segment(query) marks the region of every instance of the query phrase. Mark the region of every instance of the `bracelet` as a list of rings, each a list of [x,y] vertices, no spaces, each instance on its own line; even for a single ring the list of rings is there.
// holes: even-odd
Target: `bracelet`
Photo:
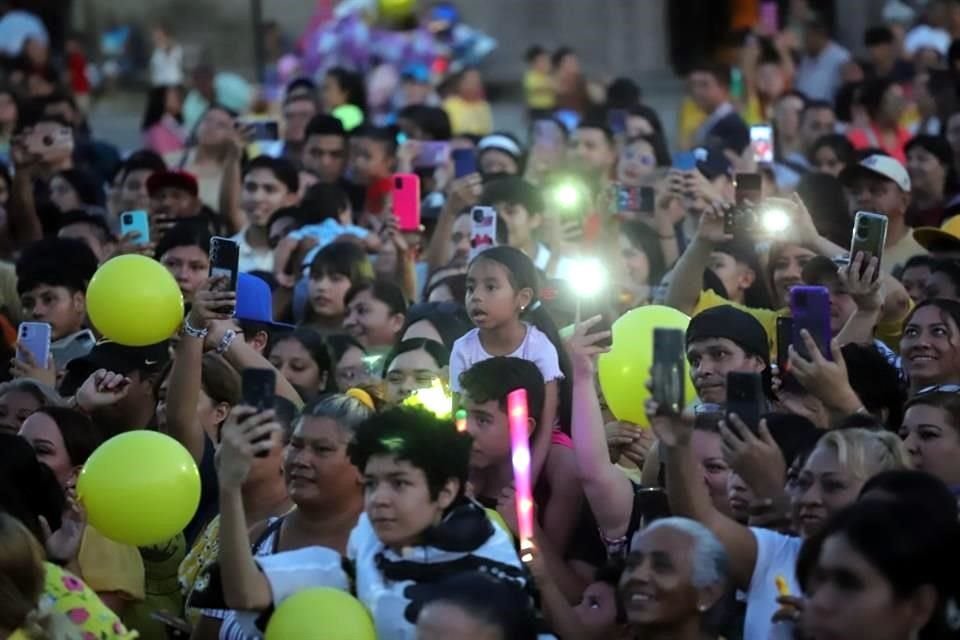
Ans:
[[[208,335],[209,331],[207,328],[199,329],[193,326],[189,323],[189,319],[185,318],[182,327],[183,333],[187,336],[199,339],[204,339]]]
[[[658,234],[659,239],[665,240],[676,239],[676,235],[674,234],[670,235],[666,235]]]
[[[69,398],[66,402],[66,407],[84,414],[89,414],[80,404],[78,396],[76,394]]]
[[[231,329],[226,331],[215,351],[217,354],[222,355],[227,352],[235,339],[237,335],[236,331]]]

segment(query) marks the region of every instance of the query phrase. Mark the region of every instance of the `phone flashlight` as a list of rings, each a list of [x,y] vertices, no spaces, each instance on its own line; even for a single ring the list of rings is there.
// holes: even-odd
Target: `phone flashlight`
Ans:
[[[607,271],[602,261],[592,257],[583,257],[575,259],[568,278],[568,282],[578,298],[589,298],[601,291],[607,285]]]
[[[548,200],[555,209],[562,213],[571,213],[583,210],[588,198],[586,185],[574,178],[565,178],[556,182],[548,187],[547,194]]]
[[[792,221],[790,215],[785,209],[778,207],[766,207],[761,209],[760,216],[760,224],[763,231],[767,234],[778,234],[787,230],[790,226]]]

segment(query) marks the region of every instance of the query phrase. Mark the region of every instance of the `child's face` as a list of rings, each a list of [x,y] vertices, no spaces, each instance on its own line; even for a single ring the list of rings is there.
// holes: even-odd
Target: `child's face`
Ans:
[[[511,283],[507,268],[498,262],[482,258],[474,261],[467,274],[466,297],[466,307],[472,321],[480,330],[493,329],[518,318],[522,308],[532,301],[532,291],[527,288],[516,291]]]
[[[49,323],[52,327],[51,336],[53,341],[82,330],[85,316],[85,296],[83,292],[72,292],[64,286],[52,286],[41,283],[29,291],[22,293],[21,302],[25,319],[32,321]]]
[[[617,170],[619,181],[628,186],[642,186],[643,179],[652,174],[656,166],[656,159],[653,148],[646,141],[637,141],[624,147],[620,154]]]
[[[391,313],[390,309],[386,303],[374,297],[371,290],[367,290],[355,295],[347,307],[347,314],[344,320],[344,329],[366,347],[378,347],[389,346],[394,343],[397,332],[401,329],[404,318],[402,314]]]
[[[451,504],[456,496],[456,482],[449,482],[439,493],[436,500],[431,497],[426,475],[422,469],[415,467],[408,461],[399,459],[393,455],[374,455],[369,459],[364,470],[365,510],[377,536],[383,544],[394,549],[416,545],[425,530],[439,522],[445,509]]]
[[[472,399],[468,393],[464,392],[461,403],[467,412],[467,430],[474,440],[470,456],[470,469],[484,470],[510,460],[511,456],[511,449],[508,417],[495,400],[481,403]]]
[[[581,602],[573,608],[582,625],[593,631],[602,634],[613,632],[616,625],[617,606],[616,604],[617,594],[613,585],[605,582],[593,582],[584,591]]]
[[[550,56],[546,53],[542,53],[532,60],[532,68],[541,73],[549,73],[551,70],[551,63]]]
[[[308,282],[308,289],[310,304],[314,313],[321,318],[337,318],[343,316],[345,312],[344,298],[351,285],[350,279],[343,274],[326,271],[311,275]]]
[[[363,185],[368,185],[381,178],[389,177],[392,172],[392,158],[387,155],[385,145],[372,139],[357,139],[356,152],[353,156],[353,176],[356,183]]]
[[[533,231],[541,225],[542,218],[539,214],[533,215],[522,205],[518,203],[497,202],[495,208],[500,217],[506,222],[509,241],[511,246],[522,249],[530,243]]]

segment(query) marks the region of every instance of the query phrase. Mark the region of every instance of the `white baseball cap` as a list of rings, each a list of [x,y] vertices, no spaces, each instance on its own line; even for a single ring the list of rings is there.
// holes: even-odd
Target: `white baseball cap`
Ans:
[[[892,157],[886,155],[874,154],[863,159],[859,164],[846,167],[840,174],[840,179],[845,186],[850,186],[858,178],[866,174],[879,175],[895,183],[903,191],[907,193],[911,192],[911,181],[906,169],[899,161]]]

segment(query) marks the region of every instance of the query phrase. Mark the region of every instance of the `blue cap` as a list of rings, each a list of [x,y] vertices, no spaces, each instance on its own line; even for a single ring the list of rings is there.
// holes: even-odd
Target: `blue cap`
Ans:
[[[430,70],[426,65],[418,63],[410,63],[403,68],[401,75],[403,79],[408,79],[420,83],[430,83]]]
[[[238,320],[265,324],[280,329],[294,329],[293,325],[273,322],[272,313],[272,293],[269,284],[257,276],[246,273],[240,273],[238,277],[235,317]]]

